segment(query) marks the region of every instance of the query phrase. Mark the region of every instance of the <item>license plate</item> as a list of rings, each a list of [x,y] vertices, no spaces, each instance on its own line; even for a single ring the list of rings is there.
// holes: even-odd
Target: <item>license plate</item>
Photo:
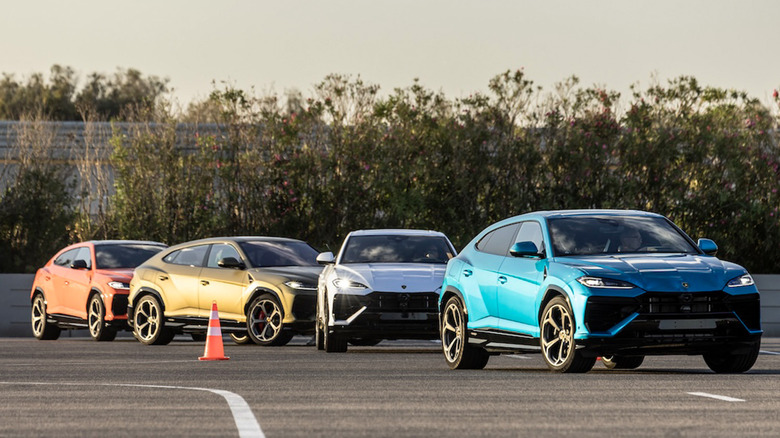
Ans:
[[[426,313],[409,312],[407,313],[384,313],[380,315],[380,320],[426,320],[428,316]]]
[[[716,329],[716,320],[712,319],[685,319],[683,320],[661,320],[659,323],[659,329],[663,330],[698,329]]]

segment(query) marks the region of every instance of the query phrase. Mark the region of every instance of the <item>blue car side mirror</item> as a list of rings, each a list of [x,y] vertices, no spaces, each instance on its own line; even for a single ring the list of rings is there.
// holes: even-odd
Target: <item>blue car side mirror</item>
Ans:
[[[718,250],[718,247],[715,242],[709,239],[699,238],[697,244],[698,246],[705,254],[715,256]]]
[[[509,253],[514,257],[543,257],[543,255],[536,246],[534,242],[526,241],[521,242],[515,242],[510,249]]]

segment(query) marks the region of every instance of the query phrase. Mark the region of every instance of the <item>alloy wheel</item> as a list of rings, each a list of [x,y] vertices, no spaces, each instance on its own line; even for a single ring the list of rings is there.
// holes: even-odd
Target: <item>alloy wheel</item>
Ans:
[[[463,320],[461,312],[456,303],[452,302],[447,306],[444,314],[441,331],[442,335],[442,341],[444,352],[446,359],[449,363],[453,363],[457,361],[461,353],[463,346],[463,338],[462,333],[463,329]]]
[[[250,319],[249,326],[255,338],[262,342],[271,342],[276,338],[282,328],[282,314],[276,302],[271,299],[261,299],[255,303],[250,313]]]
[[[32,306],[31,315],[32,328],[34,336],[39,339],[42,337],[45,327],[46,321],[46,317],[45,306],[43,298],[39,294],[35,299]]]
[[[551,366],[556,367],[562,366],[566,363],[573,351],[574,344],[573,339],[574,328],[572,322],[572,318],[568,308],[561,304],[557,303],[549,307],[543,317],[541,331],[542,340],[541,344],[544,357]]]
[[[161,328],[160,310],[156,302],[150,299],[143,298],[140,302],[134,316],[134,321],[135,333],[141,342],[146,343],[153,343]]]
[[[99,298],[90,300],[88,312],[88,324],[90,333],[93,338],[98,338],[100,334],[103,323],[103,311],[102,304]]]

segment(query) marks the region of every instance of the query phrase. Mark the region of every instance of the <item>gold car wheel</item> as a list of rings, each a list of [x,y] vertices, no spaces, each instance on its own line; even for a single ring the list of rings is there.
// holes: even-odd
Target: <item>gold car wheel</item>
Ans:
[[[162,308],[157,300],[154,296],[146,295],[139,301],[133,317],[134,334],[138,340],[147,345],[162,345],[170,343],[174,336],[174,332],[164,327]]]
[[[255,338],[262,342],[271,342],[278,334],[281,330],[282,326],[282,314],[277,304],[274,300],[269,298],[258,300],[251,310],[250,323],[250,328]]]

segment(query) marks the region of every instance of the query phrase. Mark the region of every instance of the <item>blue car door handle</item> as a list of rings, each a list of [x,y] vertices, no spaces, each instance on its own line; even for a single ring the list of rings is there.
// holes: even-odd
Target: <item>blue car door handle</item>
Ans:
[[[505,284],[507,282],[507,278],[504,276],[499,276],[498,278],[498,282],[502,284]]]
[[[472,275],[473,274],[472,270],[466,269],[463,272],[465,277],[468,277]]]

